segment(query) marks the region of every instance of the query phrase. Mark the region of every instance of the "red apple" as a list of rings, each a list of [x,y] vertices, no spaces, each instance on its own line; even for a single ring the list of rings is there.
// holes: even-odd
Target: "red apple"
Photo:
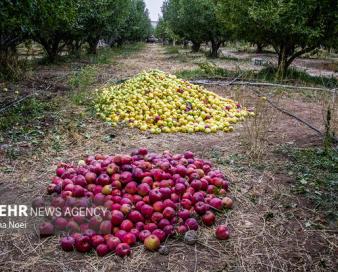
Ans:
[[[182,195],[186,190],[186,186],[182,183],[176,183],[175,188],[175,192],[180,195]]]
[[[104,204],[105,200],[105,195],[100,192],[101,193],[98,193],[95,195],[93,200],[94,204],[97,204],[95,205],[100,206]]]
[[[174,202],[170,199],[165,199],[163,202],[164,208],[170,207],[174,209],[176,209],[176,206]]]
[[[208,207],[204,202],[200,201],[198,202],[194,205],[194,210],[195,210],[197,214],[201,215],[205,214],[205,213],[208,209]]]
[[[134,210],[130,212],[128,216],[128,219],[132,221],[133,223],[142,222],[144,221],[144,218],[140,212],[136,210]]]
[[[128,245],[133,246],[136,242],[136,236],[132,233],[130,232],[128,233],[124,236],[122,241],[123,243],[127,243]]]
[[[102,234],[110,234],[112,231],[112,225],[111,221],[105,220],[100,224],[99,233]]]
[[[159,189],[159,190],[162,195],[162,199],[167,199],[171,197],[172,190],[170,188],[166,187],[162,188]],[[174,185],[170,186],[170,187],[174,187],[172,186]]]
[[[156,224],[162,219],[163,219],[163,214],[159,212],[154,212],[151,217],[151,221]]]
[[[95,248],[99,245],[105,243],[105,240],[103,236],[101,235],[93,235],[91,238],[91,245]]]
[[[138,238],[143,242],[150,234],[151,236],[151,232],[148,230],[144,230],[140,231]]]
[[[121,243],[120,239],[114,236],[111,237],[110,236],[107,240],[106,238],[106,243],[110,251],[115,251],[116,248],[119,243]]]
[[[122,230],[118,230],[115,234],[115,236],[121,240],[122,241],[124,237],[127,233],[126,231]]]
[[[189,210],[185,209],[182,210],[178,212],[178,216],[184,220],[184,221],[188,219],[188,217],[189,219],[191,215]]]
[[[163,211],[163,213],[162,211],[164,217],[168,219],[170,219],[174,217],[175,215],[175,210],[171,207],[166,207]]]
[[[162,195],[160,191],[158,190],[160,189],[154,189],[150,191],[149,194],[149,199],[150,203],[155,203],[157,201],[161,201],[162,199]]]
[[[122,184],[127,184],[132,181],[132,174],[129,172],[125,171],[121,173],[120,176],[120,180]]]
[[[106,169],[107,174],[111,176],[112,175],[119,172],[119,167],[114,163],[112,163],[108,165]]]
[[[67,219],[66,219],[62,217],[58,217],[58,219],[57,217],[54,223],[56,229],[59,230],[65,230],[67,226],[68,222]]]
[[[39,227],[40,238],[41,237],[46,237],[50,236],[54,234],[54,228],[53,224],[52,224],[48,222],[46,222],[42,223]]]
[[[96,247],[96,251],[98,256],[102,257],[108,254],[110,251],[109,247],[105,244],[101,244]]]
[[[144,223],[142,222],[137,222],[135,225],[136,229],[140,231],[144,229]]]
[[[58,167],[56,170],[56,175],[60,177],[65,173],[65,168],[61,167]]]
[[[191,200],[187,199],[182,199],[181,204],[182,207],[188,210],[190,210],[192,206],[192,204]]]
[[[138,189],[137,187],[138,193],[139,195],[144,196],[148,195],[151,189],[151,187],[146,183],[140,183],[142,184],[138,185]]]
[[[225,240],[228,239],[229,235],[229,230],[227,226],[225,225],[220,225],[218,226],[217,227],[215,233],[217,239],[221,240]]]
[[[152,215],[154,210],[153,207],[147,204],[143,204],[145,205],[142,205],[141,210],[142,215],[146,218],[151,218]]]
[[[102,186],[109,185],[111,183],[111,179],[110,179],[109,175],[108,175],[104,173],[105,174],[100,174],[96,180],[96,182],[97,184]]]
[[[95,173],[91,172],[87,172],[85,175],[85,177],[87,184],[94,184],[96,180],[97,176]]]
[[[181,225],[177,227],[176,228],[176,232],[179,234],[183,234],[187,232],[188,230],[188,229],[185,225]]]
[[[91,239],[87,236],[81,236],[77,239],[75,239],[75,246],[76,250],[82,253],[85,253],[90,251],[91,249]]]
[[[208,211],[202,216],[202,220],[205,225],[210,226],[214,223],[216,218],[214,213],[210,211]]]
[[[130,246],[128,244],[124,243],[120,243],[119,246],[118,244],[115,250],[115,254],[118,256],[123,257],[130,255],[131,251]]]
[[[162,212],[164,208],[164,205],[162,201],[158,201],[153,204],[153,208],[155,212]]]
[[[74,185],[79,185],[83,187],[86,187],[87,186],[87,182],[84,176],[82,175],[77,175],[74,180]]]
[[[127,232],[128,232],[133,228],[133,224],[130,220],[126,219],[127,220],[123,220],[120,226],[121,229]]]
[[[159,229],[156,229],[151,233],[156,236],[160,239],[160,242],[163,242],[166,238],[166,234],[163,230]]]
[[[153,185],[153,181],[152,177],[148,176],[146,176],[142,179],[142,183],[148,184],[151,188]]]
[[[211,207],[216,209],[217,210],[221,210],[223,208],[223,204],[222,200],[216,197],[215,197],[211,199],[209,203],[209,204]]]
[[[162,219],[158,222],[158,226],[160,229],[164,229],[166,226],[170,225],[170,221],[167,219],[164,218]]]
[[[188,218],[185,222],[186,227],[190,230],[197,230],[198,228],[198,221],[197,223],[196,219],[192,218]]]
[[[113,210],[112,212],[112,216],[111,221],[114,226],[119,226],[122,222],[124,219],[124,215],[121,211],[117,210]]]
[[[60,244],[61,248],[65,251],[70,251],[74,250],[75,240],[74,238],[70,236],[65,236],[67,237],[62,237],[60,240]]]
[[[91,217],[89,221],[89,228],[93,229],[94,230],[99,230],[101,224],[103,220],[103,218],[101,216],[97,215],[92,217]]]
[[[165,231],[166,236],[170,236],[173,235],[174,231],[174,229],[173,225],[166,225],[163,229],[164,233]]]
[[[158,226],[154,223],[149,223],[145,225],[144,224],[144,229],[147,230],[151,231],[150,232],[154,231],[157,227]]]

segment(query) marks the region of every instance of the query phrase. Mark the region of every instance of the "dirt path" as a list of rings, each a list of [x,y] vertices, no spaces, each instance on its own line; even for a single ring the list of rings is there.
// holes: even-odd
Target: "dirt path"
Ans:
[[[133,76],[138,73],[142,72],[143,70],[148,71],[152,69],[159,69],[170,73],[174,73],[181,70],[186,69],[192,69],[198,66],[190,63],[183,63],[173,58],[168,54],[165,53],[165,49],[161,46],[157,44],[147,44],[145,49],[141,52],[138,52],[137,54],[129,56],[128,58],[119,59],[116,69],[113,74],[122,79]],[[107,73],[112,72],[108,70]]]
[[[213,237],[213,228],[203,228],[200,232],[201,243],[195,247],[186,245],[181,241],[169,241],[170,252],[168,256],[145,252],[141,246],[134,249],[133,258],[122,260],[116,257],[97,258],[94,254],[88,255],[61,252],[57,245],[57,238],[42,240],[22,230],[4,234],[0,231],[0,270],[65,271],[75,270],[92,271],[268,271],[333,271],[338,267],[334,257],[337,239],[335,232],[308,228],[306,225],[309,220],[318,220],[318,215],[304,199],[293,194],[289,188],[294,180],[288,176],[284,158],[277,157],[272,151],[281,143],[298,146],[314,145],[320,141],[316,134],[300,125],[295,121],[282,116],[270,109],[269,114],[276,116],[265,136],[267,140],[267,152],[264,156],[264,163],[274,167],[260,169],[252,166],[246,152],[248,147],[244,143],[248,128],[243,124],[236,125],[235,132],[226,134],[221,132],[214,134],[169,134],[153,135],[124,127],[112,128],[91,115],[84,114],[85,108],[65,103],[60,110],[60,119],[50,131],[46,133],[43,144],[14,160],[4,159],[0,169],[2,177],[0,181],[0,203],[16,203],[22,201],[29,202],[36,194],[44,194],[47,185],[53,175],[57,161],[77,161],[88,154],[97,153],[107,154],[128,152],[143,145],[156,152],[162,152],[168,149],[175,153],[190,149],[199,156],[210,160],[230,178],[232,194],[236,201],[234,209],[219,218],[216,223],[228,223],[231,229],[231,239],[225,242],[219,242]],[[172,72],[189,67],[194,65],[170,59],[159,45],[147,45],[143,51],[123,59],[117,59],[117,65],[104,67],[105,77],[126,78],[143,70],[156,69]],[[286,107],[320,127],[322,118],[320,105],[295,97],[283,98],[281,103]],[[256,105],[257,99],[249,88],[212,88],[212,90],[222,95],[236,98],[248,105]],[[232,159],[239,154],[243,155],[236,160]]]

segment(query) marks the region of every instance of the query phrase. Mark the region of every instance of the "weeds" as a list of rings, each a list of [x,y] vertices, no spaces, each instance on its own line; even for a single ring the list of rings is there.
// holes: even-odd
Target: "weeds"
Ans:
[[[337,134],[338,130],[338,112],[337,108],[336,91],[334,91],[328,95],[322,95],[321,99],[322,103],[322,107],[324,124],[325,128],[324,137],[323,143],[325,152],[327,152],[334,147],[335,142],[335,138]]]
[[[176,73],[177,76],[186,79],[207,78],[221,78],[232,77],[237,75],[237,72],[224,69],[218,67],[214,64],[210,62],[204,62],[199,64],[199,68],[197,68],[190,70],[183,70]]]
[[[27,64],[25,60],[19,60],[18,55],[17,57],[16,52],[12,52],[14,53],[0,53],[0,80],[7,80],[16,81],[23,78],[26,70],[27,70]]]
[[[179,54],[179,49],[177,47],[173,46],[166,46],[165,49],[165,53],[168,54],[172,55],[177,54]]]
[[[97,54],[95,55],[89,55],[89,62],[93,64],[113,64],[114,62],[114,58],[118,57],[127,57],[132,54],[144,48],[145,44],[143,43],[132,43],[134,44],[129,44],[123,45],[119,47],[112,47],[114,48],[107,47],[99,49]]]
[[[177,76],[190,80],[200,78],[235,78],[237,77],[241,80],[258,81],[276,83],[284,84],[288,84],[312,86],[324,86],[327,88],[334,88],[338,85],[338,81],[335,77],[328,78],[324,77],[312,76],[305,72],[290,68],[287,73],[286,77],[282,80],[279,80],[276,75],[277,71],[274,67],[270,67],[264,68],[258,72],[253,70],[248,71],[238,70],[227,70],[219,67],[212,63],[208,62],[205,62],[199,65],[200,67],[195,69],[189,70],[182,70],[176,73]]]
[[[269,129],[276,117],[276,112],[272,111],[271,108],[266,101],[266,97],[260,97],[256,102],[254,106],[255,116],[251,117],[247,121],[243,123],[244,128],[241,136],[242,142],[246,147],[246,152],[250,159],[254,161],[259,162],[267,151],[268,143],[267,141]]]
[[[296,177],[296,183],[292,186],[295,192],[306,195],[315,205],[316,209],[322,210],[327,219],[337,223],[338,215],[337,209],[338,205],[338,153],[332,149],[328,152],[323,149],[316,148],[300,149],[294,149],[286,148],[281,151],[290,158],[290,162],[288,166],[289,170],[289,175]]]
[[[324,86],[328,88],[333,88],[338,85],[338,80],[333,77],[329,78],[317,76],[312,76],[305,72],[293,68],[289,68],[286,74],[284,79],[282,81],[277,79],[277,69],[274,67],[266,67],[258,72],[253,79],[271,82],[280,83],[286,83],[310,85],[317,85]]]
[[[27,99],[21,103],[13,107],[9,110],[1,115],[0,116],[0,131],[4,131],[8,129],[12,128],[16,126],[23,126],[31,124],[33,120],[38,120],[43,118],[43,113],[46,111],[51,111],[54,107],[53,103],[48,103],[38,100],[35,96]]]
[[[90,98],[90,94],[88,91],[89,86],[91,86],[96,80],[97,75],[98,71],[97,67],[94,65],[87,65],[79,71],[75,72],[69,79],[68,82],[71,87],[72,87],[73,91],[71,94],[71,100],[77,105],[83,105],[88,102]]]

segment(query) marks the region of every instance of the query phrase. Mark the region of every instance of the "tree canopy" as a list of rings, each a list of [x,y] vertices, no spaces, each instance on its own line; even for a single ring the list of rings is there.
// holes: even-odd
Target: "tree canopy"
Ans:
[[[267,0],[263,1],[259,0],[218,0],[218,17],[223,23],[231,27],[236,33],[237,39],[241,39],[256,43],[258,42],[272,46],[278,55],[278,72],[282,78],[294,59],[321,46],[331,46],[335,44],[337,40],[337,30],[338,2],[335,0],[283,0],[279,1]]]
[[[211,55],[216,57],[220,44],[227,38],[226,28],[222,25],[220,20],[216,16],[216,4],[211,0],[198,0],[194,1],[186,0],[172,0],[164,2],[163,8],[163,20],[166,22],[173,33],[185,39],[190,40],[193,44],[192,51],[198,51],[202,42],[209,41],[212,43]]]
[[[26,0],[20,1],[4,0],[0,2],[0,13],[1,17],[0,28],[0,53],[2,57],[8,55],[9,51],[25,40],[30,39],[40,43],[46,52],[49,61],[53,62],[61,51],[67,47],[68,50],[78,50],[82,44],[87,43],[89,53],[95,53],[99,39],[114,40],[117,36],[120,44],[126,41],[144,40],[149,34],[151,29],[149,16],[143,0],[52,0]]]

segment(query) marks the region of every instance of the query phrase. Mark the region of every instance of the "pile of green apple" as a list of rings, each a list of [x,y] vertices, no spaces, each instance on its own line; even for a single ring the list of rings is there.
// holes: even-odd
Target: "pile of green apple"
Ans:
[[[158,70],[154,70],[149,72],[144,72],[125,82],[123,84],[106,87],[98,91],[95,107],[98,116],[104,120],[112,123],[113,126],[120,122],[126,123],[128,126],[138,128],[143,131],[149,131],[156,134],[163,132],[168,133],[182,132],[186,133],[203,132],[208,133],[220,131],[228,132],[233,130],[233,124],[244,120],[245,117],[255,114],[230,99],[225,98],[207,90],[201,86],[191,84],[187,81],[179,79],[176,76],[168,74]]]

